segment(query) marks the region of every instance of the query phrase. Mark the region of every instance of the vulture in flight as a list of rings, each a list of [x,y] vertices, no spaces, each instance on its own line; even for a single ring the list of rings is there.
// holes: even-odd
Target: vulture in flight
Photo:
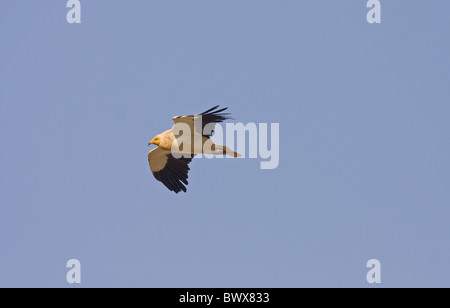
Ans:
[[[156,179],[164,184],[168,189],[177,193],[181,191],[186,192],[186,185],[188,185],[188,172],[190,169],[188,165],[196,154],[213,154],[228,155],[234,157],[242,156],[225,146],[215,144],[210,138],[214,130],[215,124],[219,123],[231,118],[229,113],[224,113],[228,108],[219,109],[219,105],[212,108],[198,115],[177,116],[172,118],[175,124],[172,128],[156,136],[150,141],[148,145],[154,144],[158,147],[152,150],[148,154],[148,159],[151,171]]]

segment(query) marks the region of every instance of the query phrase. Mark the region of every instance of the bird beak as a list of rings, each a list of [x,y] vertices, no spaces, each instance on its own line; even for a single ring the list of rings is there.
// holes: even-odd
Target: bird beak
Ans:
[[[151,141],[148,143],[148,147],[149,146],[154,143]]]

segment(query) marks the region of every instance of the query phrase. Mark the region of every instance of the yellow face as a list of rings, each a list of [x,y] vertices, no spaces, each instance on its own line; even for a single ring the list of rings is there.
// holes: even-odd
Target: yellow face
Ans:
[[[159,146],[160,142],[160,138],[159,137],[155,137],[150,141],[149,146],[150,144],[154,144],[158,146]]]

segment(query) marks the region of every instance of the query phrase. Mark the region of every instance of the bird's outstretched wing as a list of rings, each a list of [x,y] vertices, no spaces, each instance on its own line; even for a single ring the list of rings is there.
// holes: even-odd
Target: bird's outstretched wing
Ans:
[[[161,182],[170,190],[176,193],[187,190],[185,185],[188,185],[188,172],[190,169],[188,165],[194,157],[188,158],[183,157],[179,158],[174,158],[170,151],[164,150],[158,147],[148,153],[148,159],[151,171],[156,179]]]
[[[220,105],[218,105],[198,115],[193,115],[177,116],[172,118],[176,126],[179,123],[184,123],[189,125],[191,130],[191,135],[195,132],[207,137],[211,137],[213,133],[214,129],[216,123],[222,122],[228,119],[233,119],[229,115],[231,113],[222,113],[229,108],[218,109]],[[198,120],[201,116],[202,124],[201,128],[199,127],[194,127],[194,120]],[[209,125],[207,130],[205,132],[205,126],[212,123],[212,125]]]

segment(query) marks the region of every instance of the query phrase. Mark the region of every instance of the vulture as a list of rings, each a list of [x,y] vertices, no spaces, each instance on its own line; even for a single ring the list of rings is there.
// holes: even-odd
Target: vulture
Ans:
[[[219,109],[218,105],[197,115],[176,116],[172,118],[174,125],[171,129],[155,136],[147,145],[156,145],[157,147],[148,153],[148,160],[151,171],[155,178],[167,187],[171,191],[178,193],[181,191],[186,192],[186,185],[188,185],[188,173],[190,169],[188,165],[196,154],[228,155],[234,157],[242,156],[225,146],[215,144],[210,138],[213,134],[216,123],[220,123],[231,118],[229,113],[224,113],[228,108]]]

